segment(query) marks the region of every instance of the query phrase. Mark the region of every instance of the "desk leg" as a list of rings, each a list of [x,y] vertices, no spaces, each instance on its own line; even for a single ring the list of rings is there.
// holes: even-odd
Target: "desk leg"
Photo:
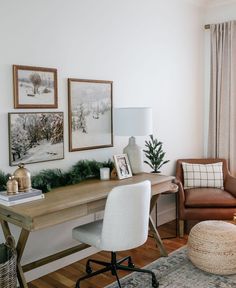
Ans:
[[[160,195],[158,194],[156,195],[154,195],[151,200],[150,207],[149,225],[149,226],[153,233],[154,239],[155,237],[156,242],[161,254],[161,256],[165,256],[164,257],[168,256],[168,254],[164,246],[160,236],[157,230],[154,222],[151,216],[151,213],[156,204],[157,201]]]
[[[6,221],[2,220],[1,219],[1,224],[2,228],[5,238],[6,239],[10,234],[11,236],[11,234],[8,223]]]
[[[26,282],[21,264],[20,263],[23,253],[27,240],[29,235],[29,231],[22,229],[21,232],[16,248],[17,252],[17,275],[20,288],[28,288],[27,282]],[[10,235],[12,235],[8,224],[6,221],[2,220],[1,219],[1,224],[2,228],[5,238],[6,238]]]
[[[27,288],[28,286],[25,279],[23,270],[21,264],[20,265],[21,260],[26,244],[27,241],[29,236],[29,231],[24,229],[22,229],[21,232],[16,248],[17,250],[17,270],[18,280],[21,288]]]

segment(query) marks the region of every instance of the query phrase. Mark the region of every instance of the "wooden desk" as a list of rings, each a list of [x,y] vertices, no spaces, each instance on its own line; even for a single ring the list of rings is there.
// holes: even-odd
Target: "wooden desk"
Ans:
[[[24,288],[28,287],[23,273],[73,253],[90,247],[86,244],[81,244],[28,264],[21,266],[21,260],[30,231],[31,232],[56,225],[73,219],[80,218],[98,211],[104,210],[107,196],[109,192],[112,188],[120,185],[131,184],[150,179],[152,187],[152,196],[151,201],[150,214],[155,205],[160,194],[169,191],[173,191],[177,189],[176,185],[172,183],[174,177],[146,173],[142,173],[131,178],[120,180],[101,181],[99,180],[87,180],[78,184],[54,189],[45,195],[45,199],[30,202],[9,207],[0,205],[0,218],[3,231],[5,237],[11,234],[8,223],[11,223],[21,228],[21,233],[16,247],[18,255],[17,272],[20,287]],[[168,256],[151,216],[150,217],[150,229],[152,230],[162,256]]]

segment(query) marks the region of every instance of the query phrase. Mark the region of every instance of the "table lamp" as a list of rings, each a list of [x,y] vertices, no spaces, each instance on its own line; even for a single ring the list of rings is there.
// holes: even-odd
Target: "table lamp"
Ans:
[[[116,108],[114,111],[114,119],[115,135],[120,136],[130,136],[128,145],[123,149],[123,153],[127,154],[130,162],[131,167],[133,174],[137,174],[143,172],[143,153],[142,148],[137,145],[136,141],[134,136],[144,136],[152,134],[152,109],[148,107],[131,107],[129,108]]]

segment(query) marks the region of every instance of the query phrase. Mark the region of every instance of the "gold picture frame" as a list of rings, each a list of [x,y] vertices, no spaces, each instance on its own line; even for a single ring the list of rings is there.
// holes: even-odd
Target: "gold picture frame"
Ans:
[[[49,68],[29,66],[17,65],[13,65],[13,78],[14,100],[14,108],[18,109],[21,108],[28,109],[36,108],[40,109],[45,108],[58,108],[58,102],[57,79],[57,69],[53,68]]]
[[[76,79],[68,78],[68,101],[69,145],[69,152],[93,149],[104,148],[113,146],[113,123],[112,102],[113,82],[104,80],[96,80]]]
[[[115,155],[113,156],[114,160],[115,167],[117,172],[118,179],[123,179],[127,178],[132,177],[132,173],[129,161],[127,154],[118,154],[120,155]]]

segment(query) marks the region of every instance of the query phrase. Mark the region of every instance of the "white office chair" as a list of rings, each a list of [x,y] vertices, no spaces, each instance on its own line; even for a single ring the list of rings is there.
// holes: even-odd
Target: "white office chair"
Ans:
[[[148,273],[152,275],[152,287],[158,287],[159,285],[154,273],[150,270],[135,268],[130,256],[129,256],[117,261],[116,252],[135,248],[145,243],[147,239],[148,235],[149,214],[150,206],[151,188],[150,181],[146,181],[135,184],[119,186],[114,188],[109,194],[107,199],[104,216],[104,219],[74,228],[72,232],[73,238],[83,243],[86,243],[101,250],[111,251],[111,263],[89,259],[86,265],[86,271],[87,275],[77,280],[76,288],[80,288],[80,282],[83,280],[107,271],[111,271],[112,275],[115,275],[119,286],[121,286],[117,273],[117,270],[134,271]],[[90,264],[92,262],[106,267],[94,272],[93,273]],[[123,261],[128,261],[128,265],[122,265]]]

